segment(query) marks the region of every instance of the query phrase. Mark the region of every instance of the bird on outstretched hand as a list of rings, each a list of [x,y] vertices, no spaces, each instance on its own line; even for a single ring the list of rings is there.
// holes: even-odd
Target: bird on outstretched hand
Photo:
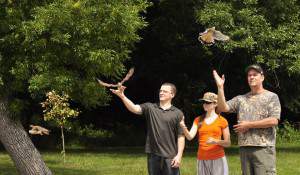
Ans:
[[[101,81],[103,80],[97,79],[97,80],[99,84],[105,87],[121,87],[123,84],[125,82],[132,76],[134,72],[134,68],[131,68],[123,79],[123,80],[119,82],[116,84],[112,84]]]

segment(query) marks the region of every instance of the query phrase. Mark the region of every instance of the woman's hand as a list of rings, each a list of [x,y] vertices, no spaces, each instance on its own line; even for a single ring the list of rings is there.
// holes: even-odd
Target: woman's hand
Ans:
[[[209,137],[206,142],[208,144],[218,144],[218,142],[219,140],[212,137]]]
[[[187,128],[184,121],[184,115],[182,119],[180,122],[180,127],[183,128]]]

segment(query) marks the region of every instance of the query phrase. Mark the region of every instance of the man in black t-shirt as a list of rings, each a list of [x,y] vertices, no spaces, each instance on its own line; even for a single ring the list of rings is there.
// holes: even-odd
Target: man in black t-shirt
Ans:
[[[175,96],[176,92],[176,88],[174,84],[168,83],[164,83],[161,87],[159,93],[159,103],[153,103],[135,104],[124,95],[125,86],[120,86],[117,90],[111,89],[112,92],[117,95],[121,99],[128,110],[136,114],[145,116],[147,123],[147,135],[145,149],[146,154],[147,152],[148,167],[148,171],[149,175],[179,175],[180,173],[179,168],[184,148],[185,140],[182,130],[179,124],[183,117],[183,113],[178,109],[171,104],[172,100]]]

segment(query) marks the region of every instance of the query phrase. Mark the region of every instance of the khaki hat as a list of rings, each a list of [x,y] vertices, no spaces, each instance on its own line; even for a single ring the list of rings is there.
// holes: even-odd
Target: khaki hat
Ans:
[[[218,96],[214,93],[210,92],[206,92],[203,96],[204,97],[198,100],[200,101],[215,102],[216,104]]]
[[[245,71],[247,74],[250,70],[254,70],[261,74],[264,74],[263,70],[261,66],[257,64],[251,64],[253,65],[249,65],[246,69]]]

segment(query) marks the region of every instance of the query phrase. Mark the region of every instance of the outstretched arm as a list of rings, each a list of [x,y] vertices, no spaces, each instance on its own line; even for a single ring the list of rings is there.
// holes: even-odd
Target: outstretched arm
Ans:
[[[221,78],[216,71],[217,70],[213,70],[213,74],[216,84],[218,88],[218,106],[217,108],[218,112],[228,112],[230,108],[229,107],[227,103],[226,102],[224,91],[225,76],[223,74]]]
[[[117,90],[113,89],[110,89],[110,91],[119,97],[122,101],[128,110],[133,113],[140,115],[142,114],[142,110],[140,105],[135,104],[129,99],[125,96],[124,91],[126,87],[124,86],[119,86]]]

